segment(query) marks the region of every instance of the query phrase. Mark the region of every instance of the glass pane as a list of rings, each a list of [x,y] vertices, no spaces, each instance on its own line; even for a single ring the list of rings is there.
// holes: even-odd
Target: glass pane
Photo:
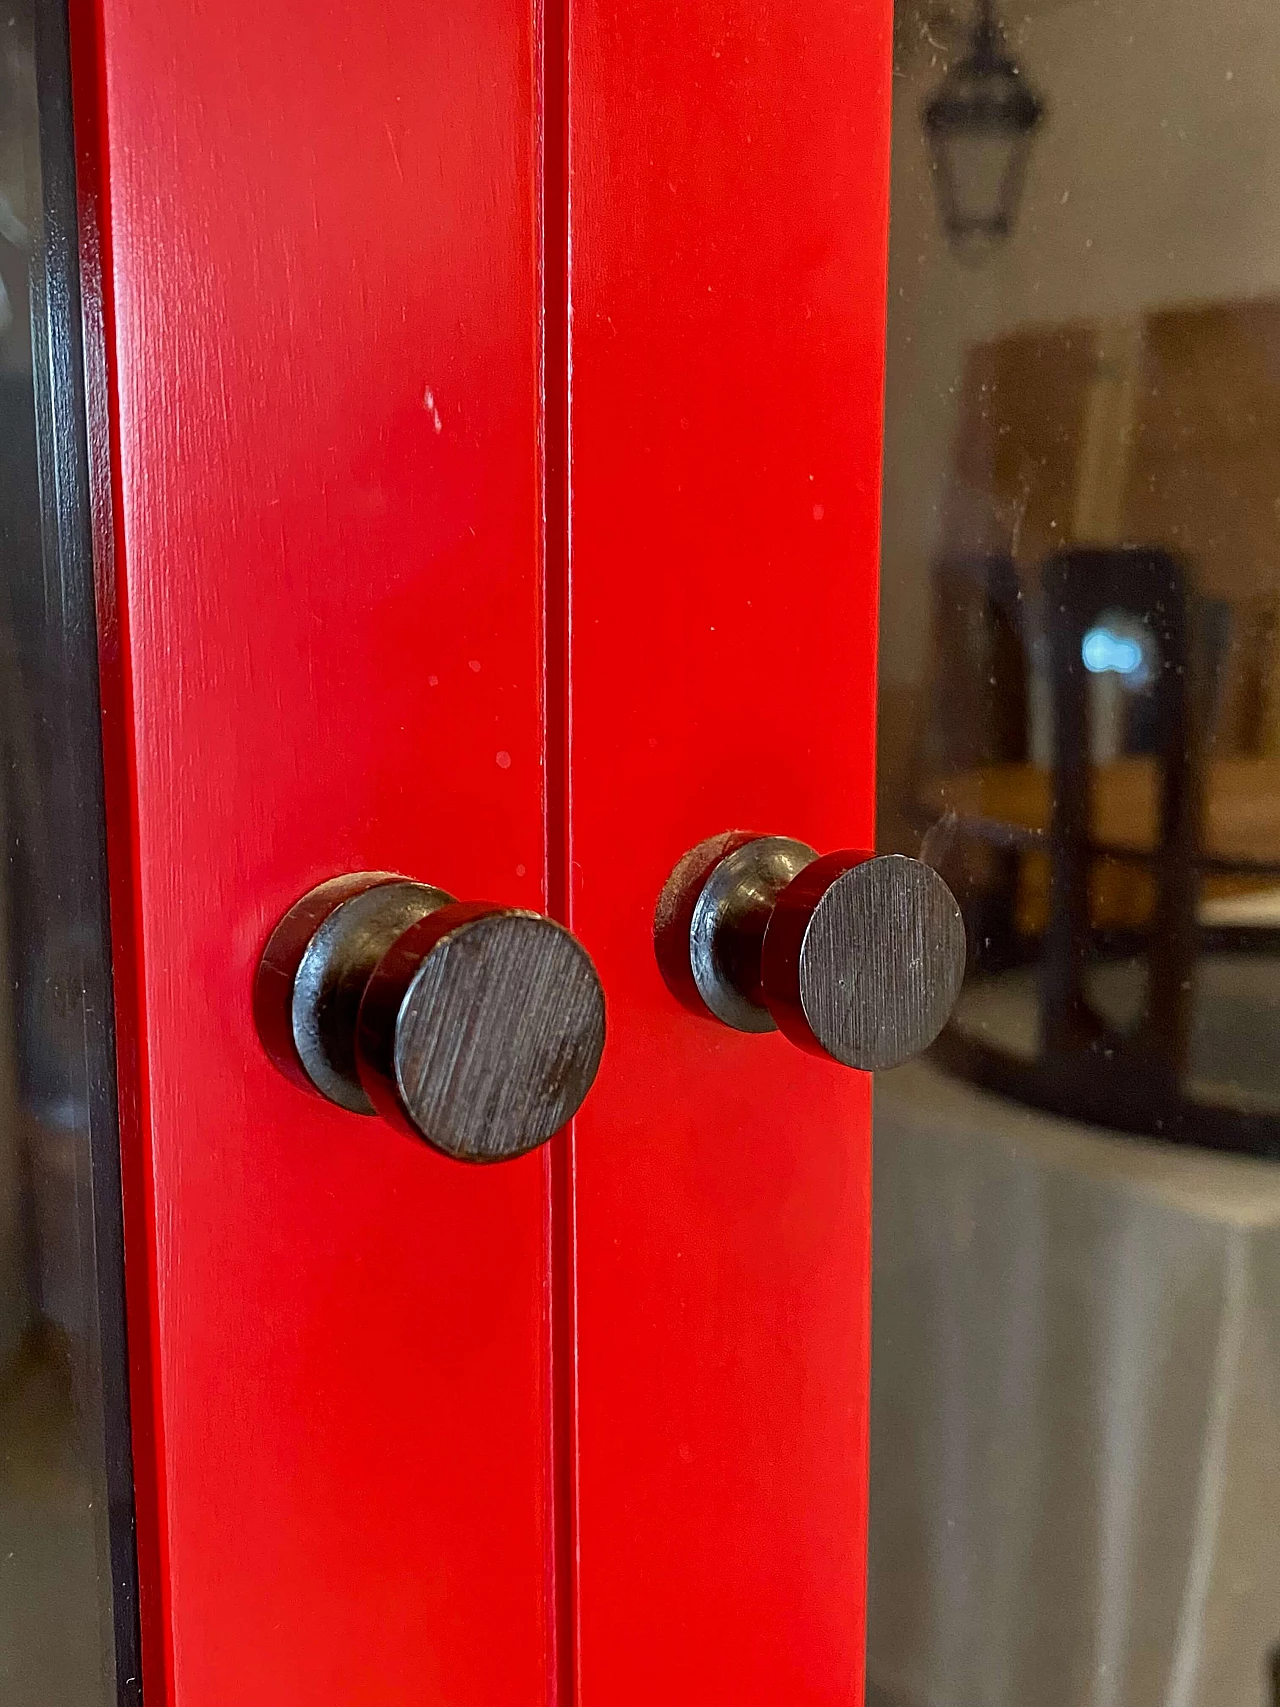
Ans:
[[[5,852],[0,910],[0,1409],[0,1699],[6,1707],[92,1707],[137,1699],[132,1518],[120,1297],[119,1189],[102,844],[101,770],[76,287],[73,184],[63,19],[32,0],[0,4],[0,835]]]
[[[1280,16],[1260,0],[1214,9],[1177,0],[1023,0],[1021,5],[900,0],[897,9],[882,613],[880,832],[883,847],[916,853],[924,836],[965,909],[971,962],[957,1014],[930,1058],[882,1078],[877,1087],[870,1692],[879,1707],[1257,1704],[1280,1700],[1280,667]],[[1000,30],[1004,90],[1029,90],[1018,172],[1000,181],[959,134],[950,154],[951,203],[1003,235],[977,252],[953,230],[923,113],[984,28]]]

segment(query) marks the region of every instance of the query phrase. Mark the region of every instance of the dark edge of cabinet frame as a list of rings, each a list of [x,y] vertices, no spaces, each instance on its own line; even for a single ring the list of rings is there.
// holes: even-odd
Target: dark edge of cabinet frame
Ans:
[[[89,928],[81,940],[80,968],[97,1309],[117,1691],[120,1707],[134,1707],[142,1700],[137,1551],[125,1312],[121,1158],[106,840],[102,729],[85,384],[85,338],[103,335],[84,326],[81,294],[76,155],[72,113],[69,25],[66,0],[36,0],[35,39],[44,230],[44,267],[33,269],[32,325],[43,569],[50,648],[60,655],[60,678],[67,691],[62,717],[75,763],[75,790],[64,790],[63,859],[76,864],[75,883]]]

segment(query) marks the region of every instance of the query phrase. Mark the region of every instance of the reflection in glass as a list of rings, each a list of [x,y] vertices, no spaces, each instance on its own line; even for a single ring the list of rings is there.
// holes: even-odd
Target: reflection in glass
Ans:
[[[119,1193],[102,856],[101,781],[82,402],[73,388],[79,353],[78,296],[67,257],[74,257],[71,145],[66,108],[65,23],[53,8],[12,0],[0,7],[0,847],[0,1240],[0,1701],[7,1707],[98,1707],[137,1699],[136,1637],[132,1625],[133,1544],[120,1301]]]
[[[992,0],[979,0],[973,32],[965,54],[950,66],[941,84],[924,105],[923,116],[943,228],[957,251],[980,258],[988,249],[1008,239],[1014,229],[1032,140],[1043,119],[1044,106],[1007,50]]]
[[[877,1090],[870,1693],[877,1706],[1274,1703],[1280,1571],[1280,242],[1280,13],[1254,0],[1216,12],[1177,0],[1027,0],[1006,14],[1010,52],[1053,94],[1015,231],[980,273],[960,266],[938,227],[919,112],[946,73],[956,17],[930,0],[899,0],[897,27],[881,661],[881,841],[886,848],[930,848],[963,903],[972,957],[964,995],[934,1058],[883,1078]]]

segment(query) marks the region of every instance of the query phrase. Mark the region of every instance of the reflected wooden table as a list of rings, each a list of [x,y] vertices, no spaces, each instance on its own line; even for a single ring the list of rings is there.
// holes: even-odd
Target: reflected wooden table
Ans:
[[[1255,1153],[1280,1154],[1280,821],[1280,758],[1211,758],[1199,769],[1199,845],[1185,877],[1197,906],[1181,961],[1163,951],[1168,942],[1152,911],[1160,816],[1161,763],[1152,757],[1130,756],[1091,769],[1088,853],[1091,865],[1086,920],[1071,952],[1089,960],[1089,991],[1068,1033],[1044,1005],[1057,966],[1047,922],[1054,907],[1049,885],[1054,772],[1028,763],[1001,764],[931,778],[914,792],[920,819],[941,824],[939,842],[946,844],[951,823],[960,850],[978,846],[1005,856],[995,876],[1009,930],[1004,953],[983,919],[984,955],[940,1044],[942,1058],[969,1080],[1077,1120]],[[1180,1001],[1185,1022],[1167,1022]],[[1256,1059],[1242,1063],[1245,1042]]]
[[[1280,758],[1223,758],[1207,760],[1204,769],[1199,865],[1203,870],[1280,873]],[[1003,845],[1037,846],[1047,838],[1051,816],[1053,772],[1027,763],[1007,763],[930,779],[917,794],[921,809],[934,818],[954,810],[963,832],[1001,844],[1001,826],[1014,833],[1003,837]],[[1148,757],[1126,757],[1092,769],[1092,841],[1099,852],[1150,854],[1156,846],[1160,765]]]

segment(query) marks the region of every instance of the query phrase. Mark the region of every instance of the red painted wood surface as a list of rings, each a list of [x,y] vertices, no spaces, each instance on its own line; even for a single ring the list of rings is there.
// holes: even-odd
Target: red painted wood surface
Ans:
[[[876,582],[886,223],[890,7],[882,0],[731,0],[674,6],[658,0],[573,0],[569,89],[572,232],[572,923],[596,957],[610,1000],[611,1038],[601,1079],[579,1118],[575,1145],[578,1689],[586,1706],[853,1707],[862,1700],[869,1248],[869,1080],[808,1057],[780,1038],[736,1035],[686,1014],[661,985],[649,939],[653,901],[676,858],[708,834],[735,828],[795,835],[823,849],[871,845]]]
[[[537,1156],[491,1171],[460,1168],[383,1125],[326,1109],[278,1076],[253,1037],[249,995],[255,958],[277,916],[312,883],[348,868],[396,867],[461,894],[539,906],[544,898],[535,52],[528,0],[379,1],[371,7],[230,0],[216,7],[97,0],[93,51],[77,42],[86,158],[99,158],[106,244],[103,264],[116,447],[115,509],[121,658],[108,719],[123,716],[129,781],[111,799],[118,915],[137,925],[119,991],[140,1043],[129,1262],[147,1268],[148,1323],[134,1309],[134,1347],[151,1345],[153,1381],[135,1383],[143,1524],[142,1563],[161,1606],[146,1628],[149,1700],[184,1707],[392,1706],[531,1707],[551,1690],[551,1544],[547,1161]]]
[[[76,48],[88,179],[100,193],[118,581],[106,628],[116,919],[126,934],[119,981],[131,1141],[129,1222],[143,1569],[160,1606],[146,1626],[152,1707],[538,1703],[850,1707],[860,1699],[866,1414],[869,1086],[772,1038],[740,1037],[688,1016],[665,992],[651,954],[651,907],[672,864],[695,841],[734,826],[797,835],[825,848],[870,843],[889,18],[886,0],[610,0],[463,0],[439,9],[386,0],[361,9],[232,0],[213,10],[142,0],[80,0],[95,39]],[[611,1042],[572,1149],[472,1171],[301,1095],[269,1067],[251,1031],[254,959],[279,913],[317,879],[366,866],[396,867],[469,896],[565,908],[605,978]]]

